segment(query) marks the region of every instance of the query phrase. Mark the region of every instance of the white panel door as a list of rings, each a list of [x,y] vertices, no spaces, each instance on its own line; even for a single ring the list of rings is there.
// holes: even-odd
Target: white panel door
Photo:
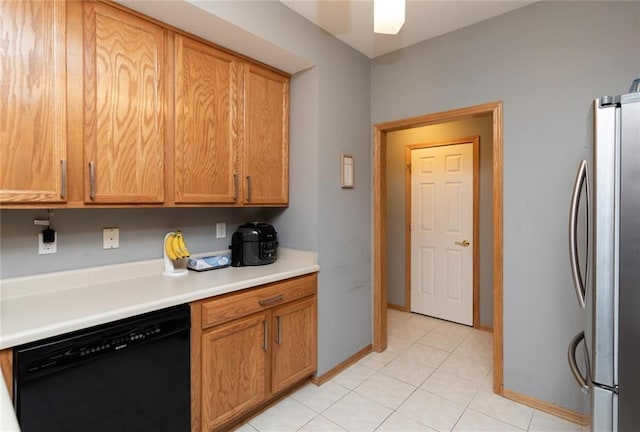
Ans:
[[[411,150],[411,311],[467,325],[473,325],[473,209],[473,143],[460,144]]]

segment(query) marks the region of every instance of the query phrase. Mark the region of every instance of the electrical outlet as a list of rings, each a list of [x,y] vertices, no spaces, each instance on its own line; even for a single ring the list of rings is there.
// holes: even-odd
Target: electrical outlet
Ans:
[[[57,233],[54,234],[55,241],[48,243],[44,243],[42,231],[38,235],[38,254],[53,254],[57,252]]]
[[[216,238],[225,238],[226,236],[226,223],[216,223]]]
[[[103,249],[112,249],[119,248],[119,228],[104,228],[103,231]]]

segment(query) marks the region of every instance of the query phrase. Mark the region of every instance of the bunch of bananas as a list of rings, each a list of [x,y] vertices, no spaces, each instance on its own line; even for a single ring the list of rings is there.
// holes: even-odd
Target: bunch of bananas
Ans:
[[[171,260],[174,260],[186,258],[190,256],[190,253],[186,246],[183,235],[182,235],[181,231],[176,231],[170,234],[165,238],[164,248],[167,255]]]

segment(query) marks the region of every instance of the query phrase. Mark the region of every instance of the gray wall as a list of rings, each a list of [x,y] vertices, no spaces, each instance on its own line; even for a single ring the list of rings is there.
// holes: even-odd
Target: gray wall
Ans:
[[[276,227],[285,227],[285,231],[280,237],[281,241],[296,249],[318,251],[318,245],[318,167],[319,139],[317,134],[310,134],[309,131],[318,131],[318,104],[308,102],[318,100],[318,70],[314,67],[293,76],[291,80],[290,95],[290,138],[292,144],[289,149],[290,161],[290,170],[296,172],[296,176],[291,175],[289,193],[291,205],[286,210],[277,212],[273,222]]]
[[[254,220],[269,220],[273,210],[267,209],[54,209],[50,224],[57,231],[57,254],[38,255],[37,235],[44,227],[34,225],[33,219],[47,217],[47,210],[0,210],[0,277],[4,278],[57,271],[143,260],[161,258],[163,251],[163,239],[166,232],[178,229],[182,230],[191,253],[225,250],[229,247],[231,234],[239,224]],[[103,229],[108,227],[118,227],[120,244],[118,249],[103,250]],[[227,222],[227,238],[216,239],[215,222]]]
[[[405,186],[405,146],[415,144],[441,142],[445,140],[480,135],[479,154],[479,263],[480,325],[492,327],[493,311],[493,199],[492,195],[493,155],[493,142],[492,119],[490,115],[470,119],[396,131],[387,134],[387,163],[386,167],[387,181],[387,275],[388,303],[405,306],[405,249],[406,245],[405,232],[406,219],[405,214],[406,201]]]
[[[499,100],[504,101],[504,280],[504,384],[507,389],[581,412],[584,401],[568,369],[566,357],[567,343],[581,328],[581,316],[573,291],[568,267],[567,234],[568,203],[578,161],[590,157],[592,137],[592,102],[595,96],[627,92],[632,79],[640,75],[640,2],[540,2],[504,15],[376,59],[372,66],[372,123],[381,122]]]
[[[183,1],[162,2],[128,2],[147,13],[186,29],[204,35],[207,26],[215,26],[222,20],[244,30],[250,42],[259,38],[278,48],[272,51],[314,66],[293,76],[291,88],[290,205],[287,209],[265,211],[260,217],[274,222],[282,245],[316,251],[321,269],[319,276],[319,346],[318,373],[323,374],[372,342],[371,240],[371,187],[370,60],[276,1],[226,1],[198,2],[196,7]],[[38,257],[35,245],[37,229],[32,225],[33,211],[2,211],[1,253],[3,277],[156,257],[161,258],[161,235],[168,229],[182,228],[193,251],[220,247],[212,238],[216,222],[242,222],[255,217],[237,209],[119,210],[70,210],[56,212],[55,219],[60,237],[59,254]],[[339,157],[341,153],[353,154],[355,159],[355,188],[347,191],[340,188]],[[121,248],[116,251],[101,251],[101,232],[102,226],[121,226]],[[201,28],[186,28],[185,23]]]

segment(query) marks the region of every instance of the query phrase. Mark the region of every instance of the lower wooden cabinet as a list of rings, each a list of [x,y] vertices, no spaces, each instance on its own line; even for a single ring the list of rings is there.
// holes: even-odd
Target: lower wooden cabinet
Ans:
[[[191,307],[192,313],[192,432],[204,432],[224,430],[282,392],[312,375],[317,370],[317,278],[316,273],[192,303]]]
[[[265,334],[268,323],[268,313],[262,313],[239,319],[215,327],[203,334],[201,339],[202,347],[202,376],[201,387],[203,430],[213,430],[265,400],[267,392],[265,379],[268,360],[267,356],[268,348]]]
[[[299,301],[273,309],[273,325],[272,340],[273,354],[271,384],[271,392],[276,393],[288,387],[298,381],[312,374],[316,369],[316,352],[317,316],[316,299],[314,295],[314,297]]]

